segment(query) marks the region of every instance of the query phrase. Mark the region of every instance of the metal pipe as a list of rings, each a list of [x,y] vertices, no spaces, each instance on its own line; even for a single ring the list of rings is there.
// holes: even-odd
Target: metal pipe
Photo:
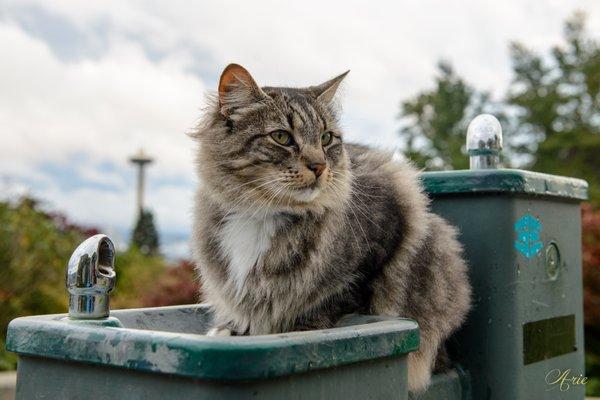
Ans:
[[[114,244],[109,237],[103,234],[99,234],[91,237],[80,244],[73,253],[68,263],[66,286],[69,293],[69,317],[80,319],[97,319],[109,317],[109,292],[114,288],[116,277],[114,268],[115,252]]]

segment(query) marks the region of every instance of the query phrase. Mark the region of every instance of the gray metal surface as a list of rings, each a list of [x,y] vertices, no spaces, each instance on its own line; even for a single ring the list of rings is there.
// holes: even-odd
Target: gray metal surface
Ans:
[[[132,371],[125,372],[121,369],[76,363],[70,363],[48,359],[21,357],[18,368],[19,380],[17,387],[17,399],[106,400],[124,399],[131,400],[195,399],[200,400],[263,399],[276,399],[303,400],[307,399],[382,400],[394,399],[403,400],[407,399],[406,378],[406,357],[382,359],[335,368],[307,373],[290,375],[282,378],[242,382],[214,381],[188,379],[170,375],[154,374]]]
[[[582,303],[580,209],[578,202],[526,195],[492,194],[436,195],[433,209],[460,229],[460,235],[470,267],[470,278],[474,289],[473,308],[464,327],[450,342],[454,351],[472,377],[473,399],[584,399],[584,385],[571,387],[567,393],[546,384],[546,374],[553,369],[571,369],[573,375],[583,374],[583,359],[584,355]],[[524,324],[562,316],[573,316],[575,321],[573,333],[575,346],[570,352],[526,364],[524,350]],[[541,224],[539,232],[525,232],[532,240],[528,248],[519,250],[520,236],[517,222],[528,214]],[[548,273],[546,251],[551,245],[559,248],[561,260],[556,277]],[[546,340],[547,348],[539,351],[552,350],[552,340]]]
[[[417,394],[409,393],[409,400],[472,400],[470,384],[470,375],[460,369],[455,369],[446,372],[434,375],[430,385],[425,392]]]

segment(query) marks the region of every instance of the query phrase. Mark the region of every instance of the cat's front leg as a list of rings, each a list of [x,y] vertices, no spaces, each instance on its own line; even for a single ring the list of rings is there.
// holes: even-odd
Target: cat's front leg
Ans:
[[[214,327],[216,328],[212,328],[205,334],[208,336],[232,336],[232,331],[228,328],[222,328]]]
[[[439,341],[432,339],[430,335],[426,330],[422,330],[421,335],[420,346],[418,350],[409,354],[408,357],[408,387],[410,392],[420,393],[426,389],[430,382],[433,368],[439,344]]]
[[[233,331],[229,325],[230,324],[221,324],[216,326],[215,326],[207,331],[206,335],[209,336],[233,336],[237,334]]]
[[[408,354],[408,387],[410,391],[418,393],[424,391],[430,383],[433,363],[431,360],[431,356],[426,351],[420,350],[416,350],[418,351]]]

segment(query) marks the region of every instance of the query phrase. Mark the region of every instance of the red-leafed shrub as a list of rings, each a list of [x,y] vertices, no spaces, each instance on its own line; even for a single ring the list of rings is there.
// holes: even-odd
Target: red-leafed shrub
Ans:
[[[600,396],[600,210],[594,208],[589,204],[583,204],[582,209],[583,257],[584,308],[585,333],[586,361],[585,371],[589,380],[586,386],[586,395]]]
[[[582,209],[583,250],[583,269],[584,291],[584,314],[585,324],[600,331],[600,210],[596,210],[589,204],[583,204]]]
[[[176,265],[168,268],[162,276],[157,284],[145,297],[143,301],[145,306],[160,306],[186,304],[197,303],[199,299],[200,286],[194,270],[193,264],[187,260],[182,260]]]

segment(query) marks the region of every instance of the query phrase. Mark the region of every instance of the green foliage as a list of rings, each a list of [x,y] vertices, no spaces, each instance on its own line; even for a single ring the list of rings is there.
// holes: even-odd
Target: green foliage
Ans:
[[[147,210],[143,210],[140,214],[132,235],[132,245],[138,248],[143,254],[150,255],[158,253],[159,243],[159,237],[154,222],[153,214]]]
[[[589,380],[586,384],[586,396],[597,396],[600,392],[600,352],[593,350],[589,350],[591,344],[593,349],[597,350],[600,346],[598,339],[600,332],[592,332],[586,329],[585,339],[586,343],[585,366],[586,376]]]
[[[120,308],[130,308],[143,307],[148,305],[146,299],[149,293],[153,293],[163,280],[168,270],[168,265],[163,257],[156,255],[147,255],[134,246],[124,252],[118,253],[115,262],[116,266],[117,280],[116,286],[111,296],[111,308],[115,309]]]
[[[14,367],[16,359],[4,351],[4,341],[6,328],[10,320],[18,316],[64,312],[67,308],[67,299],[64,281],[66,264],[73,250],[83,239],[81,233],[73,229],[65,230],[58,228],[52,217],[37,210],[33,201],[25,200],[15,205],[0,202],[0,369],[8,369]]]
[[[577,13],[565,23],[564,45],[554,47],[549,55],[541,55],[526,48],[523,44],[515,43],[511,45],[514,79],[506,99],[507,104],[515,109],[517,117],[517,135],[523,139],[518,149],[522,153],[527,154],[531,160],[529,168],[542,172],[579,177],[587,180],[590,185],[590,197],[593,204],[600,205],[600,158],[596,156],[600,151],[600,43],[588,37],[585,30],[585,19],[583,14]]]
[[[161,306],[179,304],[190,304],[197,303],[200,299],[200,283],[192,263],[187,260],[182,260],[174,266],[170,267],[168,273],[164,275],[156,287],[145,295],[144,304],[151,306]]]
[[[465,147],[465,133],[469,122],[475,116],[491,106],[488,94],[477,92],[453,71],[452,67],[447,62],[439,62],[438,67],[438,75],[435,79],[435,88],[421,93],[414,97],[402,103],[400,117],[405,122],[399,133],[405,143],[405,155],[415,162],[418,166],[432,170],[441,169],[463,169],[468,168],[468,160]]]

